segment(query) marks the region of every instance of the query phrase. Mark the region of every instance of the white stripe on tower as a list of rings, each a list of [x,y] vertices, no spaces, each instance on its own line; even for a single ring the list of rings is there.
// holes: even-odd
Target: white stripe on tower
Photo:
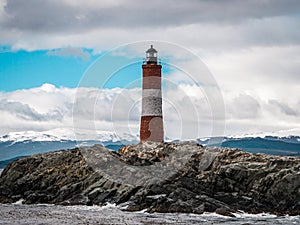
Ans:
[[[162,116],[162,104],[161,89],[144,89],[142,95],[142,116]]]
[[[143,89],[142,95],[143,99],[145,97],[160,97],[161,99],[161,89]]]

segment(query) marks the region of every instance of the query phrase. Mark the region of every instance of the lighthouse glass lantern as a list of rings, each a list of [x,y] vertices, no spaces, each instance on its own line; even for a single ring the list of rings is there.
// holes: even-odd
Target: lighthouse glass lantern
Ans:
[[[151,45],[149,49],[146,52],[146,60],[145,60],[147,64],[157,64],[157,52],[153,47],[153,45]]]

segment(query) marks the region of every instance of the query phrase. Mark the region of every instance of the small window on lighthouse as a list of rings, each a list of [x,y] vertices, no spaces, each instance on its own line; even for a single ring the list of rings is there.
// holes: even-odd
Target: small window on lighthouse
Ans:
[[[147,58],[153,57],[157,57],[157,53],[152,52],[148,52],[146,56],[147,56]]]

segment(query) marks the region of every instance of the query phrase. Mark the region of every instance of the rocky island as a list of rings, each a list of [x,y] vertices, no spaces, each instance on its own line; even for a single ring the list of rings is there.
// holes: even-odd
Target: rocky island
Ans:
[[[232,213],[240,210],[251,213],[268,212],[278,214],[300,215],[300,157],[274,156],[259,154],[251,154],[238,149],[211,147],[205,147],[193,142],[171,143],[156,143],[146,142],[141,144],[125,146],[116,152],[99,145],[87,148],[78,148],[34,155],[11,162],[2,173],[0,179],[0,203],[12,203],[22,199],[25,204],[47,203],[65,205],[74,205],[78,204],[91,205],[102,205],[108,203],[115,203],[125,210],[132,211],[146,210],[150,212],[176,212],[191,213],[216,212],[223,215],[234,216]]]

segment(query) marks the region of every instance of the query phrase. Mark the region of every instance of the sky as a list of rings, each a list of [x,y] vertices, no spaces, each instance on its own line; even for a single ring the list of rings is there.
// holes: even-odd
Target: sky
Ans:
[[[0,127],[0,135],[15,131],[35,130],[40,131],[58,128],[79,128],[123,132],[138,133],[141,96],[141,66],[145,51],[151,42],[156,47],[163,65],[163,105],[166,135],[169,138],[189,139],[214,135],[237,135],[285,130],[300,130],[300,2],[296,0],[219,0],[161,1],[97,0],[74,1],[70,0],[0,0],[0,114],[2,121]]]

